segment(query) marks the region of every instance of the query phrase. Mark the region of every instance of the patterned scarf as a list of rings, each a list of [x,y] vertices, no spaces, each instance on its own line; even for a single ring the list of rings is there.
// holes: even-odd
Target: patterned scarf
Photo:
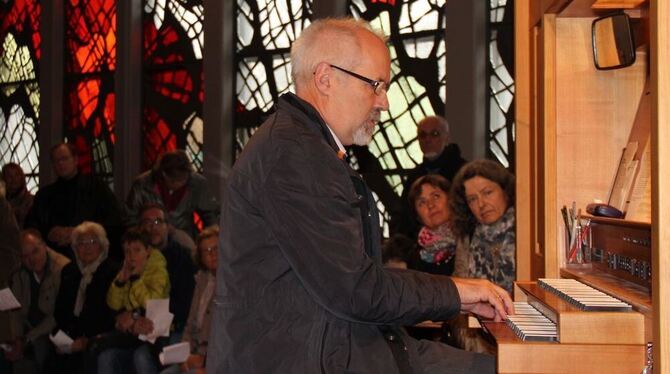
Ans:
[[[418,237],[418,243],[421,248],[419,253],[422,261],[435,264],[446,263],[450,261],[454,255],[456,250],[456,239],[450,228],[448,221],[433,230],[425,226],[420,231]]]
[[[103,249],[97,259],[88,265],[86,267],[80,260],[76,250],[74,250],[77,265],[82,275],[73,312],[74,315],[78,317],[82,310],[86,296],[86,290],[92,279],[95,272],[99,266],[108,256],[108,250]]]
[[[506,289],[511,294],[515,277],[515,209],[511,206],[500,219],[494,223],[489,225],[480,224],[476,227],[470,242],[469,273],[470,277],[477,278],[484,278]]]

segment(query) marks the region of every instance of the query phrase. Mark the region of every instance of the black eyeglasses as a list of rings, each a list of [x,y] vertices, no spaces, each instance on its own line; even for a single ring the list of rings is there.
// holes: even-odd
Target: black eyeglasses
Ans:
[[[380,95],[382,92],[386,92],[388,89],[388,83],[383,81],[373,80],[348,70],[332,64],[328,64],[332,67],[369,84],[372,86],[373,90],[376,95]]]

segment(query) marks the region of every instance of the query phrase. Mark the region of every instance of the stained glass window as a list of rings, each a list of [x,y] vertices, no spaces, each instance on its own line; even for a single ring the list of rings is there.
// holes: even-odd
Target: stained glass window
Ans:
[[[68,142],[73,143],[78,150],[80,169],[83,173],[93,173],[102,177],[111,183],[113,175],[112,165],[115,139],[114,131],[116,123],[115,110],[114,75],[116,65],[116,0],[91,0],[87,1],[65,0],[65,61],[64,98],[65,136]]]
[[[38,161],[39,149],[37,138],[39,118],[40,94],[38,80],[38,67],[40,56],[40,41],[39,24],[41,9],[39,0],[10,0],[0,2],[0,166],[12,161],[19,164],[27,175],[27,188],[33,192],[37,191],[39,167]]]
[[[204,9],[202,0],[145,0],[143,13],[144,45],[143,65],[144,69],[143,108],[143,157],[145,169],[151,167],[159,155],[168,150],[185,149],[197,171],[202,172],[203,162],[203,122],[202,111],[204,95],[202,60],[204,44]]]
[[[235,123],[235,150],[238,154],[255,130],[259,126],[279,95],[288,91],[291,86],[290,77],[290,45],[299,35],[302,30],[310,24],[312,0],[236,0],[236,45],[235,62],[237,67],[236,80],[236,91],[237,99]]]
[[[513,71],[514,65],[514,54],[513,43],[514,39],[513,16],[513,0],[490,0],[489,7],[489,59],[488,63],[489,79],[489,124],[487,133],[488,155],[513,170],[514,166],[514,87]]]
[[[350,0],[349,11],[354,17],[368,20],[374,27],[383,31],[389,38],[389,48],[391,56],[391,84],[388,91],[389,111],[383,114],[381,124],[374,135],[372,143],[366,148],[357,146],[353,149],[359,164],[360,170],[377,194],[379,207],[384,224],[384,231],[387,236],[391,211],[387,207],[397,206],[399,197],[402,193],[403,182],[406,171],[413,168],[423,160],[416,136],[416,123],[426,116],[444,113],[446,73],[446,53],[444,37],[446,0],[415,0],[399,2],[392,0]]]

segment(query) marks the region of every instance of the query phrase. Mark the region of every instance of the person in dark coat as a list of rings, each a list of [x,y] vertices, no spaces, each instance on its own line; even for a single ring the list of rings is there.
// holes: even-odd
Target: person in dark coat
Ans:
[[[34,195],[27,189],[26,182],[26,176],[21,166],[16,163],[11,162],[6,164],[2,167],[2,177],[5,181],[6,185],[6,196],[7,200],[11,205],[19,228],[23,227],[25,218],[33,203]]]
[[[422,225],[413,206],[409,200],[409,194],[411,187],[416,180],[423,176],[431,174],[439,174],[449,182],[453,181],[456,174],[467,161],[461,155],[461,151],[458,145],[450,142],[450,135],[449,124],[445,118],[438,116],[427,116],[417,124],[417,138],[424,157],[423,162],[412,169],[403,185],[403,191],[400,202],[401,206],[400,213],[394,217],[394,221],[391,224],[391,232],[405,235],[416,240]]]
[[[152,169],[143,173],[136,177],[128,194],[125,205],[126,213],[126,226],[139,225],[141,207],[149,203],[159,203],[165,207],[168,223],[177,229],[184,231],[192,239],[197,238],[198,230],[194,222],[194,213],[198,215],[205,227],[218,224],[219,216],[219,203],[208,187],[205,177],[195,172],[185,151],[181,150],[174,150],[162,154]]]
[[[110,241],[110,257],[118,260],[122,258],[119,241],[122,226],[121,217],[121,207],[116,197],[107,185],[102,181],[91,175],[82,175],[78,169],[78,158],[74,146],[69,143],[62,143],[53,147],[51,151],[51,158],[55,172],[58,178],[55,182],[40,189],[37,193],[25,221],[24,228],[36,228],[42,235],[51,248],[73,260],[74,256],[71,247],[71,235],[73,227],[85,221],[99,222],[105,229]]]
[[[386,93],[390,76],[390,57],[383,37],[372,31],[366,22],[349,19],[315,20],[292,45],[293,78],[297,94],[286,94],[279,99],[276,113],[269,117],[248,143],[234,167],[225,186],[214,311],[207,356],[208,373],[375,373],[494,372],[493,357],[461,351],[432,341],[417,341],[409,337],[400,326],[427,320],[444,320],[463,310],[500,320],[513,310],[512,301],[504,290],[485,280],[463,280],[406,270],[384,269],[381,262],[381,239],[378,215],[372,195],[362,178],[346,162],[343,145],[369,144],[382,111],[389,109]]]
[[[94,360],[84,360],[85,354],[90,343],[98,336],[114,329],[114,313],[106,302],[107,292],[120,267],[118,263],[108,257],[109,242],[103,227],[97,223],[86,221],[73,228],[72,240],[75,257],[75,261],[69,263],[61,270],[61,285],[56,301],[54,313],[57,329],[61,330],[74,340],[70,347],[60,348],[57,367],[64,373],[92,372]]]
[[[9,203],[5,198],[3,181],[0,179],[0,283],[0,290],[8,287],[11,274],[20,266],[20,260],[21,248],[19,238],[19,230],[11,207]],[[17,337],[12,331],[10,323],[10,311],[0,311],[0,343],[6,343],[13,340]],[[5,358],[4,352],[0,352],[0,372],[11,372],[11,366]]]

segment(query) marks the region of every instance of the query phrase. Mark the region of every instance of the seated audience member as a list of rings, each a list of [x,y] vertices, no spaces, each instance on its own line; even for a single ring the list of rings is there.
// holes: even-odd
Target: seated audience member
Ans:
[[[197,247],[196,262],[199,266],[199,270],[196,275],[196,285],[183,338],[183,341],[190,343],[191,354],[186,362],[179,366],[179,370],[175,370],[176,366],[164,371],[163,374],[180,372],[197,373],[204,373],[206,356],[212,311],[212,302],[216,284],[216,274],[219,239],[219,227],[212,226],[203,230],[197,238]]]
[[[25,219],[25,218],[33,203],[34,196],[28,190],[26,184],[26,178],[23,170],[17,163],[6,163],[2,169],[2,178],[4,179],[6,186],[6,197],[12,208],[18,225],[22,229]]]
[[[25,228],[36,228],[47,241],[50,247],[74,260],[74,255],[71,248],[71,233],[74,227],[84,221],[98,222],[106,229],[110,243],[110,257],[120,261],[121,257],[118,241],[121,228],[121,208],[115,196],[106,183],[91,175],[84,175],[78,171],[78,158],[74,146],[69,143],[61,143],[51,149],[51,160],[58,180],[40,189],[35,196],[34,202],[25,220]]]
[[[419,178],[412,185],[409,192],[409,202],[415,209],[420,221],[423,225],[418,234],[419,258],[416,262],[416,269],[435,274],[452,275],[454,271],[456,244],[456,239],[451,227],[448,191],[450,187],[449,181],[440,175],[430,174]]]
[[[415,244],[411,239],[401,234],[396,234],[385,241],[382,247],[382,260],[384,267],[390,268],[405,269],[411,267],[411,254],[414,250]]]
[[[425,175],[436,174],[443,176],[447,181],[451,182],[458,171],[467,162],[462,156],[458,145],[450,142],[450,133],[449,124],[446,119],[440,116],[427,116],[417,124],[417,137],[423,156],[423,162],[411,170],[404,184],[401,200],[401,211],[391,228],[394,233],[402,233],[413,239],[417,238],[421,226],[417,220],[414,207],[409,202],[408,196],[412,185],[417,179]]]
[[[121,373],[132,372],[145,374],[158,372],[159,364],[157,358],[157,350],[161,347],[146,343],[142,343],[136,336],[151,333],[154,327],[152,321],[144,316],[147,300],[154,299],[164,299],[168,297],[170,288],[165,259],[159,251],[151,247],[149,240],[145,233],[132,227],[123,235],[122,244],[124,252],[124,263],[111,285],[107,294],[107,304],[113,310],[117,312],[115,327],[117,331],[101,338],[98,359],[98,373]]]
[[[38,231],[28,229],[22,231],[20,237],[22,266],[11,277],[11,289],[22,307],[11,312],[12,327],[17,337],[11,344],[11,350],[4,353],[7,360],[14,363],[14,372],[45,372],[45,365],[53,352],[53,348],[48,336],[56,325],[54,315],[55,300],[59,290],[61,270],[69,261],[66,257],[48,248]]]
[[[61,330],[74,340],[68,352],[58,353],[72,353],[59,355],[57,359],[59,371],[63,373],[90,373],[95,371],[95,362],[84,358],[84,353],[91,342],[101,334],[114,330],[114,315],[112,309],[107,305],[106,296],[112,282],[119,270],[119,264],[108,257],[109,242],[103,227],[97,223],[86,221],[73,228],[72,237],[72,246],[74,250],[75,260],[64,267],[61,273],[61,286],[56,300],[55,315],[57,329]]]
[[[149,203],[141,208],[140,213],[141,228],[149,237],[150,245],[159,250],[165,258],[171,286],[170,293],[170,312],[174,314],[173,329],[170,339],[172,343],[181,341],[181,335],[185,326],[194,291],[196,267],[190,250],[182,246],[169,235],[166,212],[163,206],[158,203]]]
[[[477,160],[466,164],[459,172],[454,181],[451,192],[451,202],[453,229],[458,237],[464,239],[457,251],[456,270],[454,275],[471,278],[485,278],[505,289],[511,294],[515,277],[515,183],[514,176],[498,163],[490,160]]]
[[[135,180],[126,199],[127,225],[137,225],[140,220],[141,208],[148,203],[159,203],[165,207],[168,214],[166,218],[169,224],[178,229],[186,232],[191,238],[195,238],[198,231],[194,222],[194,212],[199,215],[205,227],[218,223],[219,205],[216,198],[208,189],[206,180],[202,175],[195,173],[186,153],[182,150],[174,150],[163,154],[157,161],[153,169],[140,174]]]
[[[3,183],[0,179],[0,278],[0,290],[8,287],[11,274],[20,266],[20,258],[21,248],[19,242],[19,231],[10,204],[5,199]],[[10,328],[10,311],[0,311],[0,343],[8,344],[16,338]],[[5,352],[3,349],[0,353],[0,373],[11,373],[11,366],[5,357]]]

